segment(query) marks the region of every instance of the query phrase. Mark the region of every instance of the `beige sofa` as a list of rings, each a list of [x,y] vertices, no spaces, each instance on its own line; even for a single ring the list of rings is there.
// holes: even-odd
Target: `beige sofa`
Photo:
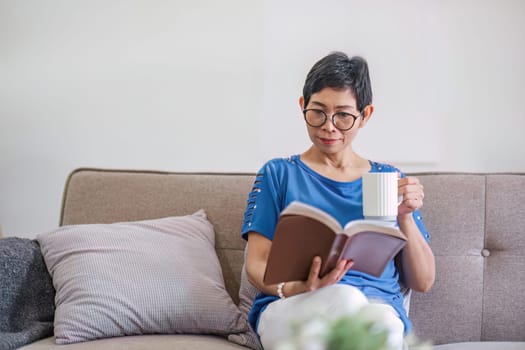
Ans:
[[[525,308],[523,300],[525,282],[525,174],[416,173],[424,185],[426,197],[423,212],[425,222],[431,235],[431,244],[437,260],[437,278],[434,288],[426,294],[412,293],[410,313],[416,333],[420,339],[433,341],[436,349],[525,349]],[[220,261],[227,290],[234,301],[238,304],[245,243],[239,235],[246,200],[254,179],[253,174],[209,174],[93,169],[78,169],[71,174],[65,187],[60,225],[129,221],[190,214],[201,208],[205,210],[216,231],[216,251]],[[118,337],[60,346],[55,345],[54,338],[43,339],[21,348],[27,350],[61,349],[245,349],[217,335],[173,335],[149,335]]]

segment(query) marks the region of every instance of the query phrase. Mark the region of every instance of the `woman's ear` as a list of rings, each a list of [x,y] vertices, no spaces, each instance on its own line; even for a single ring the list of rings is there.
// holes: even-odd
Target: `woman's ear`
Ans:
[[[366,125],[372,115],[374,110],[374,106],[370,104],[365,107],[362,112],[362,116],[363,118],[359,126],[360,128]]]
[[[304,103],[304,97],[302,96],[300,96],[299,100],[299,104],[301,108],[301,111],[305,108]]]

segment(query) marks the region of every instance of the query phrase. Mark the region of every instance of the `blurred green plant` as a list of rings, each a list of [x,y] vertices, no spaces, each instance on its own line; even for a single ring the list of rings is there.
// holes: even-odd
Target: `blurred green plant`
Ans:
[[[292,336],[278,344],[275,350],[394,350],[388,342],[389,330],[383,319],[383,314],[380,309],[371,304],[364,306],[355,313],[351,315],[346,315],[334,320],[326,315],[318,313],[313,313],[307,317],[295,321],[291,324]],[[408,349],[419,350],[429,350],[433,348],[430,343],[419,342],[416,337],[411,335],[405,339]]]
[[[330,329],[326,338],[327,349],[332,350],[378,350],[387,349],[388,330],[377,322],[373,320],[358,317],[359,315],[341,317],[331,324]]]

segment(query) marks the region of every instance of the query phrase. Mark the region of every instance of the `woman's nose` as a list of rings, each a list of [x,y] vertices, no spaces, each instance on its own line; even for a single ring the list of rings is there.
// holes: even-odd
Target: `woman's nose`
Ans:
[[[330,117],[326,118],[325,122],[322,126],[321,125],[322,129],[332,132],[336,130],[337,130],[333,122],[333,118],[328,118]]]

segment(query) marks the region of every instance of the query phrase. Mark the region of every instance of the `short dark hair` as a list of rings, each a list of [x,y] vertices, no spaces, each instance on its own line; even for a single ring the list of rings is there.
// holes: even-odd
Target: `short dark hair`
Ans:
[[[358,111],[362,111],[363,108],[372,103],[372,91],[367,62],[364,58],[357,56],[350,58],[343,52],[332,52],[315,63],[307,75],[303,89],[304,107],[308,105],[311,95],[316,93],[327,87],[335,89],[350,89],[356,99]]]

